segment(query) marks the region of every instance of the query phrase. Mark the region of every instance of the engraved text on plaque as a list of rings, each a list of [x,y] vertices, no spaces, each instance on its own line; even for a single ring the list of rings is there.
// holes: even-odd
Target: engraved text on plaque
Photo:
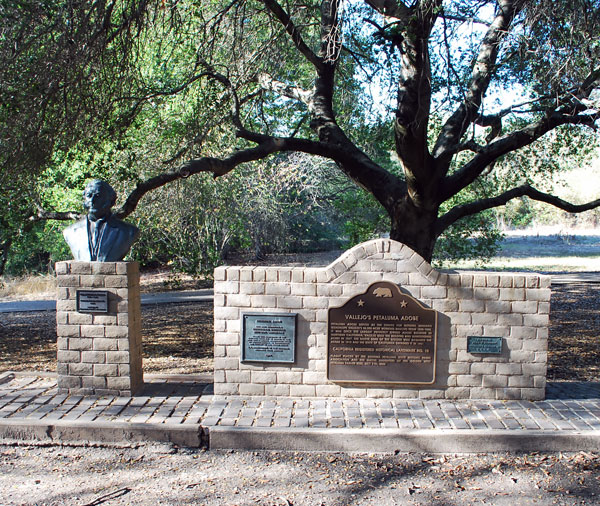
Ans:
[[[424,307],[420,302],[409,295],[402,293],[395,284],[387,282],[378,282],[371,285],[365,293],[353,297],[340,307],[329,309],[328,334],[328,379],[335,382],[372,383],[411,383],[430,384],[435,381],[436,339],[437,337],[437,314],[435,310]]]

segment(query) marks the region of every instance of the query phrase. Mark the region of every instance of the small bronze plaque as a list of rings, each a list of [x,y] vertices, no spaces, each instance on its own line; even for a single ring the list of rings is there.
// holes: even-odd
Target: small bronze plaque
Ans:
[[[242,354],[241,361],[246,362],[264,362],[295,363],[296,313],[244,313],[242,317]]]
[[[502,337],[491,337],[469,336],[467,338],[467,349],[468,353],[477,354],[502,354]]]
[[[436,344],[437,340],[437,311],[423,306],[420,302],[409,295],[402,293],[395,284],[388,282],[378,282],[371,285],[365,293],[352,297],[342,307],[329,309],[328,328],[328,379],[337,382],[368,383],[397,383],[430,384],[435,381]]]
[[[87,312],[108,313],[108,291],[77,290],[76,294],[77,296],[77,312]]]

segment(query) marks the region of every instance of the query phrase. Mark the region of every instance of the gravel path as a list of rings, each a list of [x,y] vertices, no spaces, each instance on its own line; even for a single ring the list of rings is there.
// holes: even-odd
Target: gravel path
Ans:
[[[179,449],[168,445],[146,445],[135,447],[97,447],[0,445],[0,502],[4,505],[186,505],[195,504],[210,505],[315,506],[422,504],[435,505],[491,504],[495,505],[550,504],[599,504],[600,463],[598,456],[586,453],[534,455],[455,455],[399,454],[395,455],[307,454],[272,452],[228,452]]]

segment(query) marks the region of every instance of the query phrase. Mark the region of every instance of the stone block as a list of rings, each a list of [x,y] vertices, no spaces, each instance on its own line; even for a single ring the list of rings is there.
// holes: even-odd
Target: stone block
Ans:
[[[445,399],[470,399],[470,388],[462,387],[450,387],[445,390]]]
[[[483,388],[504,388],[508,386],[508,376],[500,375],[496,375],[492,376],[483,376]]]
[[[470,369],[470,373],[473,375],[492,375],[496,373],[496,363],[491,363],[477,362],[471,364]]]
[[[240,395],[240,389],[238,384],[215,383],[214,388],[214,395]]]
[[[214,293],[216,294],[221,293],[230,294],[239,293],[239,281],[220,281],[214,283]]]
[[[96,326],[101,326],[118,325],[118,319],[116,315],[106,315],[94,314],[93,317],[93,324]]]
[[[472,374],[468,375],[463,375],[457,376],[457,387],[478,387],[482,385],[482,377],[479,375],[475,375]]]
[[[55,265],[55,271],[57,276],[68,274],[69,270],[69,262],[65,261],[60,261],[62,262],[56,262]]]
[[[303,297],[287,296],[289,297],[279,297],[277,300],[277,307],[283,309],[301,309],[303,306]]]
[[[82,379],[82,387],[92,389],[101,389],[106,388],[106,378],[102,377],[90,376],[83,376]]]
[[[57,277],[58,287],[79,287],[80,285],[79,275],[61,275]]]
[[[508,388],[521,388],[534,387],[534,378],[531,376],[521,375],[523,376],[508,376]]]
[[[105,327],[105,338],[119,338],[128,337],[129,333],[129,330],[128,326],[122,325],[113,325]]]
[[[89,338],[69,338],[69,350],[84,351],[92,350],[93,344],[93,339]]]
[[[301,385],[292,384],[290,387],[290,395],[293,397],[314,397],[316,394],[316,390],[314,385]]]
[[[494,301],[499,300],[500,296],[500,289],[496,288],[481,288],[477,287],[479,288],[474,288],[474,298],[478,300],[490,301]]]
[[[523,322],[525,326],[540,327],[547,327],[549,324],[549,314],[525,314],[524,317],[524,322]]]
[[[117,350],[122,351],[126,351],[131,350],[133,354],[133,352],[132,348],[134,348],[134,342],[130,343],[130,339],[126,338],[118,338],[117,340],[116,338],[117,346]]]
[[[367,392],[366,388],[354,387],[348,387],[340,386],[340,393],[342,397],[349,398],[364,398],[367,396]]]
[[[343,291],[343,285],[335,284],[318,284],[317,287],[317,295],[320,297],[338,297],[342,295]]]
[[[104,351],[82,351],[81,356],[81,360],[83,363],[87,363],[102,364],[106,362],[106,355]]]
[[[493,388],[474,387],[470,389],[470,399],[496,399],[497,393],[497,389]]]
[[[58,363],[77,363],[81,361],[81,354],[79,351],[69,350],[57,350],[57,359]]]
[[[240,395],[260,396],[265,395],[265,384],[259,384],[245,383],[238,386],[238,390]]]
[[[214,332],[214,338],[215,344],[222,345],[220,346],[240,345],[240,334],[235,332],[219,332]]]
[[[264,387],[265,395],[269,396],[286,397],[290,396],[290,386],[285,384],[265,384]]]
[[[85,363],[69,363],[69,375],[74,376],[91,376],[93,373],[93,365]]]
[[[61,375],[57,379],[57,387],[60,389],[65,389],[72,390],[70,389],[80,388],[82,383],[81,377],[77,377]]]
[[[320,385],[316,385],[315,389],[317,397],[341,397],[341,388],[339,385],[329,384],[322,384]]]
[[[240,282],[240,286],[239,290],[240,294],[245,295],[263,295],[265,292],[265,283],[245,282]]]
[[[100,338],[105,336],[105,327],[101,325],[81,325],[80,330],[80,334],[82,338],[96,338],[100,337]]]
[[[128,377],[116,377],[108,376],[104,379],[106,379],[106,385],[109,389],[122,390],[127,390],[131,389],[131,379]]]
[[[123,351],[106,351],[106,362],[110,364],[114,364],[129,363],[130,353]]]
[[[68,314],[68,323],[71,325],[91,325],[93,322],[93,315],[84,313],[72,312],[62,312]]]
[[[258,384],[276,383],[277,379],[277,373],[272,371],[251,371],[251,382]]]
[[[117,266],[115,262],[93,262],[89,264],[91,268],[90,271],[91,274],[100,275],[113,275],[117,274]]]
[[[445,397],[445,393],[446,389],[421,389],[418,393],[419,399],[441,399]]]
[[[321,385],[327,383],[327,379],[325,373],[321,372],[311,371],[305,371],[302,376],[302,383],[308,385]]]
[[[302,377],[303,373],[294,371],[279,371],[276,373],[277,379],[277,384],[302,384]]]
[[[226,267],[221,266],[214,269],[213,274],[213,278],[215,282],[224,281],[226,280]]]
[[[80,336],[80,325],[57,325],[57,335],[60,337],[72,337],[76,338]]]
[[[80,275],[80,287],[91,288],[105,288],[107,280],[111,278],[106,276],[100,275]]]
[[[459,310],[463,312],[470,313],[476,313],[485,311],[485,302],[482,300],[465,299],[467,300],[459,300]]]
[[[240,371],[238,370],[229,370],[225,372],[225,381],[232,383],[251,383],[251,371],[247,370]]]
[[[390,398],[393,394],[393,389],[389,388],[377,387],[370,387],[372,388],[367,387],[366,396],[368,398]]]
[[[497,363],[496,366],[496,374],[503,375],[509,375],[507,376],[516,375],[522,375],[522,364],[518,363]]]
[[[277,297],[270,295],[255,295],[251,297],[251,308],[259,308],[272,309],[276,308],[277,301]]]

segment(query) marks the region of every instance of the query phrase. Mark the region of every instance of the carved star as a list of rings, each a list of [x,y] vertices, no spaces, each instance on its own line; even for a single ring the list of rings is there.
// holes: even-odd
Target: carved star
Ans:
[[[364,306],[365,303],[364,300],[360,299],[357,301],[357,305],[360,307]]]
[[[402,308],[405,308],[408,304],[406,300],[402,300],[400,304]]]

